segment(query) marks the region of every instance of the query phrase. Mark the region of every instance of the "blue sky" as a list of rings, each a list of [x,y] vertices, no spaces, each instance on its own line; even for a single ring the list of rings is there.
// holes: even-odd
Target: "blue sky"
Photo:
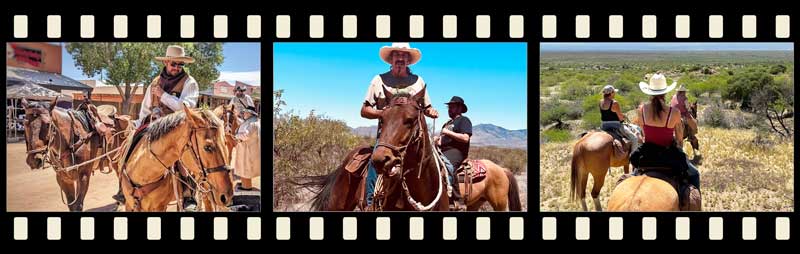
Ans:
[[[239,81],[255,85],[260,85],[261,57],[261,43],[223,43],[223,51],[224,61],[219,68],[220,72],[220,80]],[[66,47],[62,47],[62,74],[76,80],[93,79],[99,79],[99,76],[93,77],[85,76],[75,65],[71,55],[66,51]]]
[[[715,51],[741,51],[770,50],[793,51],[793,43],[649,43],[635,42],[633,43],[541,43],[540,47],[541,51]]]
[[[415,74],[419,75],[426,81],[433,106],[439,111],[438,127],[448,119],[445,103],[454,95],[462,97],[470,109],[465,115],[469,117],[474,125],[489,123],[513,130],[527,128],[527,45],[523,43],[411,43],[412,47],[420,49],[422,53],[421,61],[410,67]],[[379,58],[379,48],[391,43],[274,43],[274,90],[283,89],[287,108],[304,117],[311,110],[333,119],[343,120],[351,127],[377,125],[377,120],[364,119],[360,115],[360,109],[370,82],[375,75],[388,71],[390,66]]]

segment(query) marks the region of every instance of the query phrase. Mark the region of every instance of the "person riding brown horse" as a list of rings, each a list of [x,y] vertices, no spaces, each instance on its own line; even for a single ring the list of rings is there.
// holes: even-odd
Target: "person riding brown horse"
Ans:
[[[683,140],[688,139],[692,146],[694,153],[695,159],[699,161],[702,157],[699,146],[699,142],[697,135],[699,131],[696,118],[697,108],[697,102],[690,104],[688,102],[688,98],[685,93],[689,90],[684,85],[680,85],[676,93],[672,98],[670,103],[671,107],[677,108],[680,112],[682,121],[681,125],[676,127],[676,138],[678,147],[683,149]]]
[[[389,99],[384,92],[387,88],[397,94],[403,94],[414,95],[421,92],[424,107],[423,114],[432,118],[438,118],[438,112],[431,105],[429,96],[424,88],[426,85],[422,77],[417,75],[413,74],[408,66],[415,64],[421,59],[421,51],[415,48],[411,48],[409,43],[394,43],[390,46],[385,46],[380,49],[379,55],[383,61],[391,65],[390,71],[374,76],[370,84],[361,109],[361,116],[368,119],[380,119],[384,109],[389,103]],[[377,176],[374,165],[368,161],[367,182],[365,198],[367,205],[371,204],[373,197],[374,187],[377,180]],[[380,120],[378,123],[377,136],[380,136],[384,124]],[[377,139],[374,147],[377,148]]]

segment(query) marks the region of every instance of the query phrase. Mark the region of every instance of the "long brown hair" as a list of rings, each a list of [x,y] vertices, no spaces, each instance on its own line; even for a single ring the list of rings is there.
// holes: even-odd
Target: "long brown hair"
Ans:
[[[656,120],[660,120],[660,113],[666,108],[664,100],[665,100],[665,96],[666,95],[663,94],[659,95],[655,95],[651,96],[650,103],[651,101],[651,107],[653,115]]]

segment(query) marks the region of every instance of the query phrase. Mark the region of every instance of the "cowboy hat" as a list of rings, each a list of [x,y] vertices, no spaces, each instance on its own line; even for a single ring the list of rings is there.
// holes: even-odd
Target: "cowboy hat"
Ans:
[[[237,86],[236,88],[235,86],[235,91],[246,91],[246,88],[243,86]]]
[[[463,107],[463,109],[461,113],[466,113],[468,110],[467,106],[465,105],[464,101],[461,97],[457,96],[453,96],[449,102],[448,102],[444,104],[450,105],[448,104],[461,104]]]
[[[683,91],[685,92],[689,90],[685,87],[685,84],[681,84],[676,91],[681,92],[679,91]]]
[[[617,92],[620,91],[613,86],[611,85],[607,85],[603,88],[602,93],[605,94],[609,94],[613,92]]]
[[[421,51],[416,48],[411,48],[409,43],[392,43],[392,46],[383,46],[379,51],[379,55],[383,61],[387,63],[392,64],[391,59],[391,55],[392,51],[399,51],[408,52],[410,55],[410,61],[406,64],[409,66],[414,64],[420,60],[421,56]]]
[[[166,55],[162,57],[157,57],[154,59],[161,61],[177,61],[187,63],[192,63],[195,61],[194,58],[190,57],[191,56],[186,56],[184,48],[180,46],[174,45],[169,45],[166,51]]]
[[[649,83],[641,82],[639,83],[640,89],[643,93],[650,95],[660,95],[665,94],[669,92],[675,88],[678,82],[673,81],[672,85],[667,85],[666,77],[659,73],[650,76]]]

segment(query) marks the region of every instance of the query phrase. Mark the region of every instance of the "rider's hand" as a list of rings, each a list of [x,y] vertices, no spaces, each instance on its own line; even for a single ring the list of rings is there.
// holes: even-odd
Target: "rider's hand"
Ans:
[[[425,114],[430,117],[433,118],[438,118],[438,112],[432,107],[430,107],[426,109]]]
[[[160,86],[156,85],[154,85],[151,91],[155,96],[160,97],[162,96],[164,92],[162,88]]]
[[[441,146],[441,136],[435,136],[434,138],[434,142],[437,146]]]

